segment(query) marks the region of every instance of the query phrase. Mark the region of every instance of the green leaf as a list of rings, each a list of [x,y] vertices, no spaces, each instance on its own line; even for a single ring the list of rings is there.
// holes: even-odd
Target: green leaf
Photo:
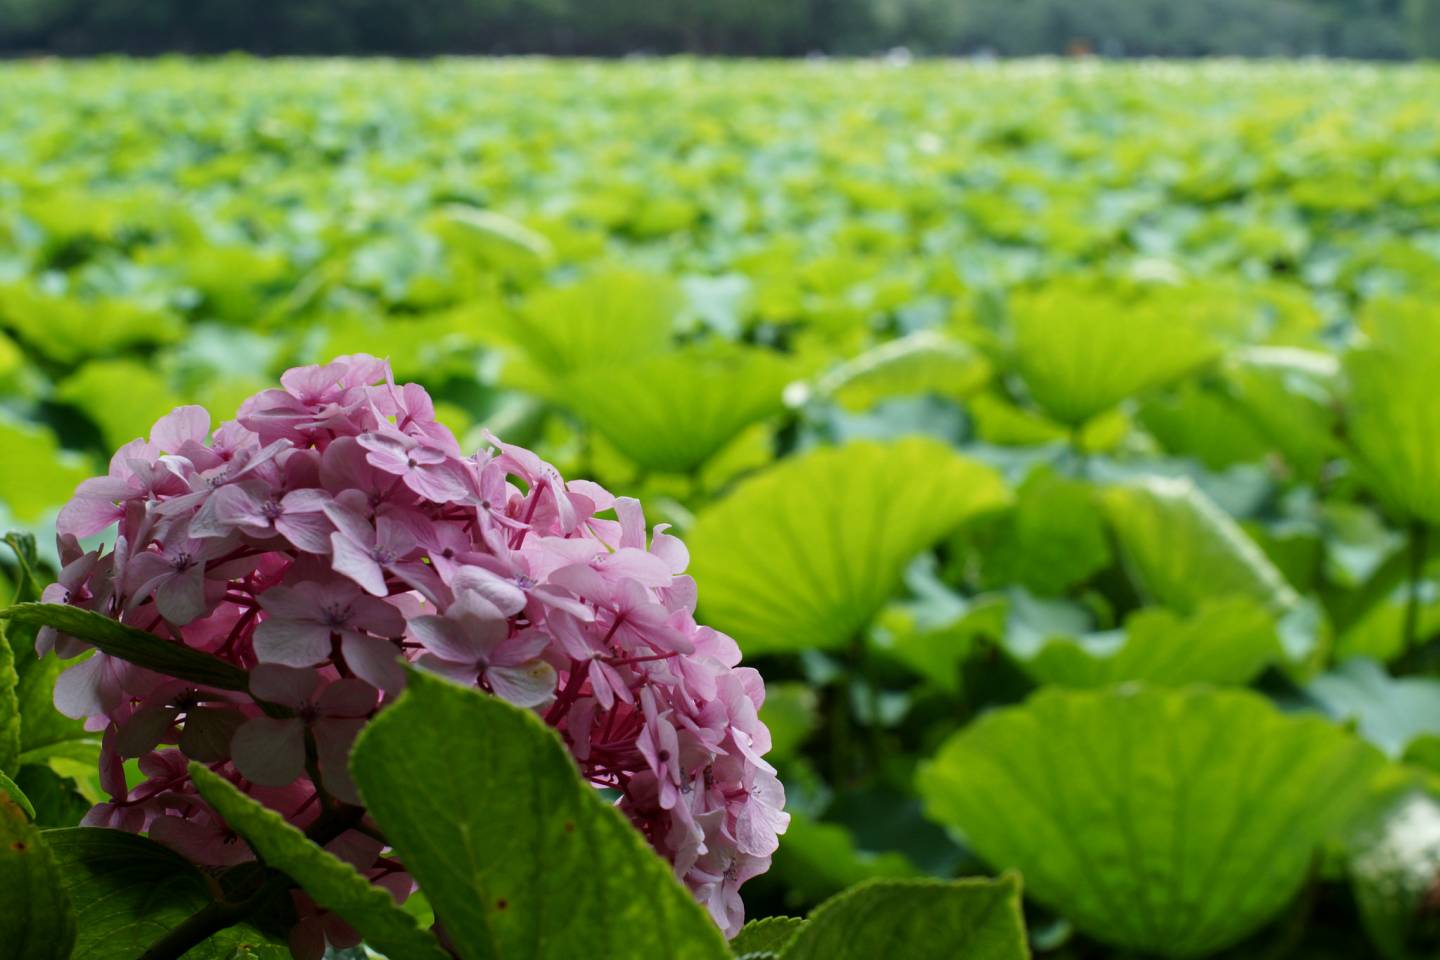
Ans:
[[[480,692],[412,671],[405,695],[364,729],[351,755],[352,772],[371,813],[419,883],[463,958],[517,960],[601,956],[618,960],[659,957],[704,960],[729,956],[719,930],[625,817],[582,779],[557,735],[533,715]]]
[[[1299,600],[1280,572],[1231,517],[1186,478],[1146,477],[1109,487],[1103,494],[1104,507],[1128,568],[1137,587],[1151,600],[1184,613],[1193,612],[1203,601],[1215,597],[1246,596],[1276,615],[1293,607]]]
[[[1123,688],[1104,692],[1044,690],[1020,706],[993,711],[951,738],[919,775],[919,788],[932,817],[963,832],[968,843],[994,867],[1022,870],[1029,895],[1057,910],[1090,935],[1119,947],[1177,957],[1201,956],[1237,942],[1283,908],[1303,883],[1317,848],[1363,801],[1384,759],[1372,748],[1316,716],[1285,716],[1256,694],[1231,690],[1139,690]]]
[[[545,237],[514,220],[499,213],[459,204],[448,204],[439,211],[436,222],[442,236],[452,244],[480,260],[502,268],[531,269],[544,266],[553,259],[554,249]]]
[[[36,811],[25,793],[7,776],[0,771],[0,803],[6,796],[12,802],[19,806],[32,821],[36,818]]]
[[[918,876],[922,871],[903,854],[892,849],[881,852],[860,849],[850,831],[842,824],[818,821],[798,810],[792,810],[790,823],[774,858],[773,872],[782,880],[788,893],[804,901],[814,902],[865,881],[877,878],[908,878]]]
[[[569,286],[546,288],[531,295],[514,321],[514,339],[538,367],[555,378],[589,368],[602,369],[662,352],[670,344],[673,320],[680,307],[680,293],[673,283],[661,277],[617,270],[605,270]]]
[[[63,887],[61,873],[38,830],[28,824],[21,806],[0,796],[0,889],[4,896],[0,917],[0,944],[6,956],[29,960],[69,960],[76,937],[75,910]]]
[[[245,671],[204,652],[165,640],[94,612],[63,604],[21,603],[0,612],[0,617],[17,624],[51,627],[89,643],[105,653],[157,672],[203,685],[228,690],[247,690],[248,675]]]
[[[1366,318],[1370,342],[1345,354],[1342,363],[1350,391],[1346,408],[1347,433],[1355,463],[1365,481],[1393,511],[1405,518],[1440,525],[1440,461],[1435,438],[1440,435],[1440,391],[1436,390],[1435,371],[1440,368],[1440,339],[1435,332],[1440,322],[1440,310],[1430,303],[1382,301],[1371,306]]]
[[[1073,687],[1098,687],[1124,681],[1142,681],[1158,685],[1183,685],[1191,682],[1238,686],[1248,683],[1269,663],[1282,657],[1272,617],[1253,601],[1239,596],[1205,601],[1188,617],[1162,608],[1145,608],[1127,618],[1124,632],[1053,637],[1021,665],[1040,682]]]
[[[881,400],[894,396],[930,393],[953,399],[964,399],[985,384],[990,375],[990,365],[985,357],[968,344],[945,337],[932,331],[922,331],[877,346],[829,371],[814,383],[814,393],[820,397],[830,399],[846,410],[857,412],[868,409]]]
[[[56,399],[77,409],[93,420],[102,433],[106,448],[115,449],[136,438],[147,436],[154,423],[181,402],[162,375],[151,366],[132,360],[96,360],[88,363],[57,386]]]
[[[748,426],[783,410],[782,390],[795,377],[795,366],[772,351],[715,344],[702,348],[689,348],[639,359],[627,365],[586,368],[565,378],[558,398],[642,469],[684,474],[697,469]]]
[[[1029,955],[1022,913],[1019,878],[1011,875],[998,880],[968,879],[949,881],[921,879],[873,881],[838,895],[818,907],[783,952],[784,960],[863,960],[894,955],[900,945],[907,960],[1028,960]]]
[[[337,914],[362,935],[369,944],[394,960],[443,960],[448,956],[435,938],[420,928],[414,918],[400,907],[386,890],[372,884],[348,864],[316,845],[274,811],[255,801],[203,765],[192,761],[188,770],[202,797],[218,811],[230,828],[243,837],[267,865],[286,874],[304,889],[319,905]]]
[[[1314,480],[1327,459],[1335,453],[1336,390],[1339,368],[1334,356],[1286,347],[1255,347],[1237,352],[1227,359],[1226,379],[1236,399],[1267,441],[1282,453],[1302,478]]]
[[[997,588],[1018,583],[1040,594],[1056,594],[1104,569],[1111,561],[1104,520],[1092,485],[1059,474],[1045,465],[1033,470],[1017,490],[1014,508],[997,516],[994,523],[982,525],[976,533],[978,558],[983,570],[985,586]]]
[[[786,946],[806,923],[803,919],[790,917],[776,916],[749,922],[730,942],[731,953],[742,960],[760,960],[771,957],[780,957]]]
[[[84,458],[61,450],[53,435],[46,429],[16,422],[0,415],[0,505],[8,508],[15,518],[25,522],[36,520],[49,509],[60,505],[91,472]]]
[[[1341,663],[1331,671],[1312,680],[1306,691],[1336,720],[1354,720],[1360,734],[1392,757],[1401,757],[1411,741],[1424,734],[1440,734],[1440,680],[1417,677],[1394,679],[1376,661],[1357,657]]]
[[[19,692],[19,678],[15,665],[15,653],[7,637],[0,633],[0,773],[16,769],[17,761],[22,749],[22,719]]]
[[[74,904],[78,920],[78,935],[72,960],[108,960],[137,957],[190,916],[212,903],[211,886],[204,874],[182,856],[149,839],[118,830],[81,827],[46,831],[43,835],[59,867],[64,887]],[[290,954],[282,939],[268,934],[245,922],[223,929],[184,955],[186,960],[237,960],[243,956],[262,960],[289,960]]]
[[[707,622],[733,636],[748,654],[841,646],[856,636],[894,592],[908,563],[974,514],[1004,505],[1009,494],[995,470],[960,456],[938,442],[920,437],[888,443],[857,441],[835,448],[821,448],[787,460],[741,484],[727,497],[701,514],[687,537],[692,560],[691,571],[701,586],[701,612]]]
[[[1217,357],[1219,345],[1201,325],[1161,310],[1130,303],[1117,297],[1058,285],[1054,288],[1018,298],[1012,306],[1013,353],[1015,367],[1038,404],[1053,418],[1077,426],[1131,396],[1180,378]]]

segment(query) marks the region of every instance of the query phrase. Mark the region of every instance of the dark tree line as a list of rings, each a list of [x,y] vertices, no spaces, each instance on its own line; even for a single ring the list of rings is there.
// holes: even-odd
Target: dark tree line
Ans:
[[[921,54],[992,52],[1003,55],[1091,51],[1114,56],[1285,55],[1319,54],[1381,58],[1440,55],[1440,0],[39,0],[37,0],[0,0],[0,52],[69,54],[251,51],[260,54],[336,54],[535,53],[613,55],[640,52],[764,55],[865,54],[903,45]]]

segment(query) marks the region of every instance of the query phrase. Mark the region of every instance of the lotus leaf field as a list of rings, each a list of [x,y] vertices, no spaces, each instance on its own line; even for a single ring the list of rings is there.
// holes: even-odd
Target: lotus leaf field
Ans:
[[[0,63],[0,531],[5,643],[0,643],[0,957],[24,960],[581,958],[1221,958],[1422,960],[1440,955],[1440,123],[1440,68],[1309,62],[466,61],[234,59]],[[300,819],[244,777],[235,727],[201,747],[196,717],[172,706],[143,749],[124,747],[131,700],[66,717],[62,653],[172,676],[188,691],[250,691],[250,725],[336,722],[257,694],[266,664],[189,649],[156,587],[153,621],[76,609],[73,544],[56,548],[57,511],[130,440],[152,437],[156,467],[191,476],[155,422],[185,404],[246,423],[285,370],[361,353],[388,359],[395,383],[420,383],[465,456],[504,441],[514,504],[490,553],[573,540],[557,470],[593,530],[625,530],[614,564],[666,565],[645,601],[704,650],[731,637],[745,658],[677,687],[750,719],[709,740],[698,790],[737,770],[724,802],[753,812],[689,825],[710,844],[686,853],[635,811],[646,782],[667,812],[666,763],[648,663],[678,654],[580,660],[474,661],[469,691],[420,669],[406,673],[336,767],[305,732],[304,769],[324,811]],[[474,587],[467,615],[509,617],[510,641],[567,623],[610,622],[607,645],[638,594],[566,568],[546,587],[525,576]],[[166,762],[236,856],[223,869],[125,818]],[[631,732],[636,781],[585,753],[565,712],[597,701]],[[463,593],[431,548],[422,564],[365,554],[372,604],[403,580],[440,606]],[[379,434],[413,451],[402,394],[366,365],[374,420],[358,438],[379,470]],[[318,556],[369,521],[326,493]],[[722,842],[765,848],[783,830],[768,871],[706,861]],[[404,478],[450,524],[461,500],[439,475]],[[231,585],[224,601],[246,611],[232,638],[282,615]],[[395,600],[429,651],[453,627]],[[132,531],[148,506],[101,504]],[[419,888],[399,906],[387,878],[402,870]],[[375,843],[363,876],[344,836]]]

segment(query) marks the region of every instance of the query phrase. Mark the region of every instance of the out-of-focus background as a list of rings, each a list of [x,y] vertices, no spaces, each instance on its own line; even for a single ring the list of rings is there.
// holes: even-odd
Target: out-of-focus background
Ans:
[[[1317,55],[1389,59],[1440,53],[1440,3],[1435,0],[914,0],[676,0],[591,3],[578,0],[124,0],[6,0],[0,7],[0,50],[67,54],[249,51],[266,54],[545,54],[610,56],[644,52],[737,55],[871,54],[898,45],[923,54],[990,53],[1004,55],[1092,52],[1113,56],[1284,56]]]
[[[810,0],[806,2],[202,2],[0,0],[0,180],[0,527],[33,530],[53,562],[53,514],[78,483],[176,403],[204,403],[219,421],[286,367],[359,351],[390,357],[398,377],[424,383],[469,449],[485,427],[539,450],[563,471],[638,497],[690,539],[703,619],[735,635],[769,681],[766,714],[794,820],[769,874],[744,888],[751,915],[798,911],[863,878],[1024,871],[1033,945],[1042,956],[1417,957],[1435,956],[1439,751],[1440,537],[1440,69],[1408,58],[1440,52],[1440,0]],[[24,787],[52,823],[73,823],[99,789],[74,756],[30,768]],[[363,59],[372,53],[797,55],[785,61],[715,57]],[[1151,719],[1138,718],[1120,681],[1146,688]],[[1004,723],[977,719],[1039,694]],[[1371,743],[1363,763],[1336,744]]]

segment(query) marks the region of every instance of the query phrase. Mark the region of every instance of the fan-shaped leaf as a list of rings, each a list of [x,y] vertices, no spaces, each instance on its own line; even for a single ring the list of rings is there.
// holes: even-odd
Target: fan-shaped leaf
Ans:
[[[1015,365],[1037,403],[1053,417],[1071,425],[1080,424],[1133,395],[1174,380],[1215,359],[1220,345],[1200,324],[1115,297],[1061,287],[1018,299],[1012,308]]]
[[[1369,318],[1370,343],[1347,354],[1342,361],[1350,389],[1347,411],[1348,433],[1356,462],[1369,485],[1389,507],[1407,518],[1440,525],[1440,410],[1440,390],[1436,390],[1436,371],[1440,369],[1440,309],[1428,304],[1390,303],[1376,306]]]
[[[687,539],[706,621],[735,637],[749,653],[840,646],[855,636],[893,593],[908,562],[972,515],[1005,504],[1008,494],[1001,477],[991,468],[958,455],[935,440],[910,438],[890,443],[858,441],[839,447],[818,449],[790,459],[740,485],[732,494],[701,514]]]
[[[1106,489],[1102,501],[1127,565],[1138,587],[1155,602],[1189,613],[1209,597],[1246,596],[1277,615],[1294,606],[1299,599],[1280,572],[1231,517],[1186,478],[1145,477]]]
[[[768,350],[717,346],[706,348],[691,348],[652,356],[621,366],[587,368],[566,378],[559,398],[637,465],[652,470],[685,474],[700,466],[748,426],[783,409],[783,390],[796,374],[791,362]]]
[[[673,319],[681,304],[678,289],[667,279],[631,272],[605,270],[569,286],[549,288],[531,295],[515,320],[516,340],[537,366],[552,376],[561,377],[579,370],[626,363],[663,351],[670,343]]]
[[[1201,956],[1236,942],[1281,909],[1300,887],[1319,843],[1360,805],[1384,759],[1372,748],[1318,717],[1284,716],[1259,696],[1243,691],[1121,689],[1100,692],[1044,690],[1022,706],[995,711],[953,737],[921,772],[920,787],[932,817],[962,830],[969,843],[995,867],[1021,869],[1030,895],[1063,913],[1085,932],[1118,946],[1175,957]]]
[[[1160,607],[1140,610],[1127,619],[1124,632],[1054,637],[1021,665],[1040,682],[1075,687],[1097,687],[1124,681],[1143,681],[1159,685],[1181,685],[1189,683],[1245,684],[1281,654],[1272,617],[1253,601],[1239,596],[1204,602],[1187,618]]]
[[[847,410],[860,411],[887,397],[920,393],[931,393],[956,399],[964,398],[983,385],[990,376],[990,365],[983,355],[965,343],[947,338],[932,331],[921,331],[876,347],[836,367],[817,380],[814,388],[817,395],[830,398]]]

